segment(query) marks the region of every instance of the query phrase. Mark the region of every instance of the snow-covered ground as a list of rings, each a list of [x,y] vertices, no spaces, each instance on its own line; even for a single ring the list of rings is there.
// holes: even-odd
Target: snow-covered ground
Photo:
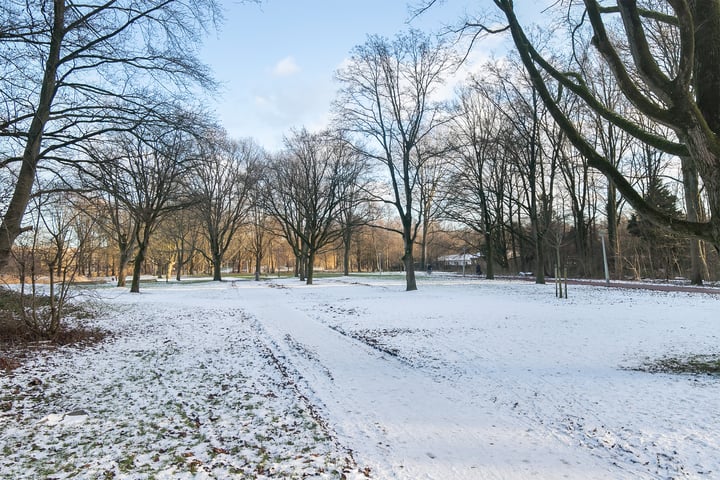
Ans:
[[[116,334],[110,341],[85,350],[67,348],[39,356],[11,374],[0,373],[0,478],[287,478],[468,479],[581,478],[611,479],[720,478],[720,377],[648,373],[636,370],[657,358],[720,354],[720,295],[611,289],[600,286],[570,286],[570,299],[556,299],[553,285],[432,276],[420,278],[419,292],[405,292],[402,277],[388,275],[322,279],[308,288],[296,280],[148,284],[139,296],[117,288],[95,289],[109,306],[97,322]]]

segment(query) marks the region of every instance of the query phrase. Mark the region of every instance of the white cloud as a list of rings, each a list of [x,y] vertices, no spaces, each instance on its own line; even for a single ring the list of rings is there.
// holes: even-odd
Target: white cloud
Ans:
[[[257,107],[262,108],[266,107],[272,104],[274,100],[273,98],[266,96],[260,95],[256,95],[254,98],[254,103]]]
[[[277,63],[273,69],[273,74],[277,76],[289,76],[294,74],[300,71],[300,67],[292,56],[289,56],[284,58]]]

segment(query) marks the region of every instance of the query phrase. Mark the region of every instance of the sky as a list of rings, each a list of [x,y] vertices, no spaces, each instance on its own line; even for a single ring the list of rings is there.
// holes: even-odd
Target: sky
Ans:
[[[480,5],[488,2],[465,0],[446,0],[410,22],[411,15],[407,0],[265,0],[259,3],[236,0],[223,0],[225,21],[218,32],[206,39],[200,56],[213,70],[222,87],[214,105],[210,105],[231,138],[252,137],[262,146],[271,151],[282,148],[282,138],[294,128],[305,127],[312,131],[327,126],[330,116],[330,104],[338,87],[333,74],[350,54],[352,48],[365,42],[369,34],[379,34],[389,38],[412,27],[431,32],[455,23],[466,13],[469,5]],[[476,56],[490,55],[484,48],[475,50]]]

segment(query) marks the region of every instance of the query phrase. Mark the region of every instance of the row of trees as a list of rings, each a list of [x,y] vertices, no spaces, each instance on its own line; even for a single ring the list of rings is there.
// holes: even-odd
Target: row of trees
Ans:
[[[720,185],[717,173],[720,169],[720,118],[718,52],[717,38],[720,31],[720,7],[715,0],[667,1],[619,1],[613,6],[590,0],[567,5],[564,28],[555,30],[553,40],[572,46],[566,57],[543,53],[542,43],[529,37],[517,16],[512,0],[493,0],[504,24],[499,28],[476,22],[467,22],[464,27],[474,33],[508,31],[534,89],[559,129],[587,164],[608,179],[608,199],[615,200],[618,192],[645,220],[693,240],[690,244],[693,283],[701,283],[703,271],[702,240],[716,247],[720,244]],[[679,164],[685,210],[683,215],[673,206],[657,198],[667,195],[658,177],[663,168],[654,168],[655,174],[638,179],[622,169],[629,147],[636,145],[647,157],[670,156]],[[618,211],[615,202],[608,202],[607,213],[611,242],[617,243]],[[587,118],[594,119],[595,129],[586,129]]]
[[[177,116],[193,89],[214,87],[210,73],[196,56],[200,35],[213,25],[219,12],[214,0],[200,0],[189,2],[159,0],[96,2],[78,2],[66,0],[27,2],[19,0],[7,0],[0,5],[0,106],[0,147],[4,177],[9,187],[0,225],[0,270],[6,266],[12,254],[11,249],[18,236],[30,227],[23,224],[24,214],[34,195],[36,179],[44,175],[65,178],[57,171],[65,166],[74,167],[84,143],[105,137],[110,132],[132,132],[137,129],[166,124],[168,116]]]
[[[566,17],[574,51],[547,60],[526,36],[515,15],[512,2],[494,1],[507,22],[498,28],[467,21],[464,32],[510,30],[520,55],[488,64],[449,95],[446,82],[459,65],[456,51],[447,43],[414,30],[391,39],[373,36],[352,51],[349,61],[336,73],[339,84],[333,128],[322,132],[292,131],[281,152],[267,153],[251,140],[232,141],[200,109],[188,106],[187,95],[213,86],[208,74],[192,55],[192,42],[217,13],[213,2],[182,4],[171,1],[90,5],[58,0],[39,17],[28,3],[12,1],[0,7],[6,26],[0,32],[4,110],[0,138],[7,189],[0,228],[0,268],[7,269],[13,259],[23,272],[37,271],[38,260],[25,249],[12,248],[23,231],[33,231],[31,245],[43,244],[45,266],[56,273],[80,264],[91,240],[117,252],[117,281],[123,286],[126,266],[133,265],[131,291],[138,292],[151,243],[173,246],[153,252],[181,270],[199,254],[212,266],[214,278],[220,281],[224,262],[241,248],[252,256],[256,276],[274,241],[285,239],[299,277],[312,284],[317,256],[329,248],[341,248],[346,274],[359,237],[369,227],[398,234],[408,290],[416,289],[415,268],[430,262],[429,248],[440,230],[455,230],[457,242],[448,241],[448,251],[482,251],[487,278],[493,278],[496,269],[532,271],[540,283],[554,263],[571,262],[576,275],[591,276],[600,273],[599,238],[607,238],[614,276],[688,274],[696,284],[711,274],[705,244],[717,245],[713,212],[717,189],[710,164],[714,150],[712,95],[702,83],[713,78],[702,61],[707,52],[685,31],[694,27],[693,9],[661,2],[605,8],[586,0],[583,10],[592,21],[588,35],[582,11]],[[626,44],[611,40],[626,32]]]

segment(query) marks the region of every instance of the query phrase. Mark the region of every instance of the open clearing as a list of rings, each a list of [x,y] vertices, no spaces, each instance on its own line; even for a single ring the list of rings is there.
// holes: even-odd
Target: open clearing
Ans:
[[[320,279],[310,288],[295,280],[172,283],[147,286],[139,296],[110,286],[90,290],[109,305],[95,323],[115,333],[110,340],[87,349],[67,348],[41,353],[12,373],[0,373],[0,478],[248,478],[549,479],[568,478],[629,479],[720,478],[720,377],[639,372],[652,360],[720,354],[720,296],[697,293],[609,289],[595,286],[570,286],[570,299],[556,299],[553,285],[445,277],[420,278],[419,292],[403,292],[403,281],[396,275]]]

